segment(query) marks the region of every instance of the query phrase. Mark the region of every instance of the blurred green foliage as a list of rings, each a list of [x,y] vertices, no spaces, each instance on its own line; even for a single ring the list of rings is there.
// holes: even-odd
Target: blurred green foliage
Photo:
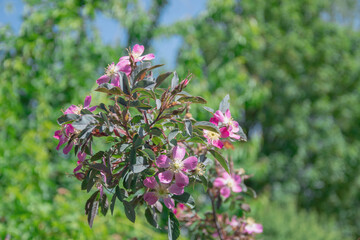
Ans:
[[[7,27],[0,28],[0,137],[0,190],[1,194],[0,215],[0,238],[10,235],[15,239],[127,239],[136,236],[140,239],[162,239],[167,237],[154,231],[139,218],[134,226],[122,215],[122,209],[116,210],[114,217],[97,217],[92,230],[87,226],[83,206],[88,194],[79,191],[80,187],[75,178],[66,175],[76,166],[74,156],[67,158],[55,151],[56,141],[51,137],[57,127],[56,120],[60,109],[73,103],[82,103],[83,99],[95,85],[95,81],[109,62],[117,60],[126,46],[105,46],[93,24],[96,11],[120,21],[128,33],[128,44],[141,43],[148,47],[154,37],[182,35],[184,42],[179,52],[177,72],[184,78],[190,71],[195,75],[188,91],[210,100],[208,106],[216,108],[225,94],[230,93],[232,114],[250,136],[250,142],[241,145],[232,155],[240,167],[255,175],[250,183],[262,197],[252,202],[256,221],[264,223],[264,239],[340,239],[344,236],[360,236],[359,220],[360,152],[360,111],[357,105],[360,101],[360,73],[359,32],[348,27],[354,24],[355,0],[339,1],[311,0],[288,1],[272,0],[209,0],[206,12],[196,18],[177,23],[170,27],[159,27],[159,18],[168,1],[154,0],[146,11],[141,1],[83,1],[79,0],[49,1],[29,0],[20,33],[16,35]],[[194,108],[191,113],[199,119],[208,120],[210,116],[199,108]],[[94,102],[98,96],[94,94]]]

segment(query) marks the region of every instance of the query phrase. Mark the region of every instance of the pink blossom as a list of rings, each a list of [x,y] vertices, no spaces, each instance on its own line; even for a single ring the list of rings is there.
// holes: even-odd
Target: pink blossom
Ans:
[[[165,205],[170,209],[174,208],[175,204],[174,205],[174,201],[170,196],[170,194],[180,195],[184,193],[184,189],[179,187],[175,184],[170,185],[168,184],[161,184],[163,183],[158,184],[155,178],[156,177],[147,177],[143,182],[145,186],[154,191],[151,191],[144,194],[144,199],[149,205],[153,205],[157,203],[160,198],[163,199]]]
[[[75,175],[76,177],[78,173],[78,171],[80,171],[81,170],[83,165],[82,164],[82,163],[85,159],[87,155],[86,153],[79,152],[77,155],[78,159],[77,164],[78,164],[76,168],[73,171],[73,172]]]
[[[228,108],[224,114],[219,110],[216,111],[213,118],[210,119],[210,123],[211,122],[217,125],[220,123],[221,123],[226,127],[221,129],[223,129],[222,132],[224,134],[224,138],[226,138],[225,135],[229,135],[226,137],[230,137],[239,140],[240,138],[240,136],[236,134],[240,130],[238,122],[234,121],[231,116],[230,110]]]
[[[258,233],[262,233],[263,231],[263,226],[261,224],[255,223],[255,222],[252,218],[248,218],[247,221],[245,228],[245,231],[244,232],[249,234]]]
[[[235,175],[231,176],[226,172],[223,172],[221,177],[216,178],[213,184],[214,186],[215,187],[220,188],[220,193],[223,197],[227,198],[230,196],[231,192],[232,191],[237,193],[242,191],[242,189],[240,185],[241,181],[242,181],[240,176],[239,175]]]
[[[220,138],[221,135],[215,132],[209,131],[204,129],[203,131],[205,139],[206,138],[208,142],[208,143],[220,149],[222,149],[224,145]]]
[[[86,109],[92,112],[96,110],[97,106],[90,107],[91,100],[91,96],[86,96],[84,101],[84,105],[82,106],[71,105],[68,109],[65,110],[64,114],[77,114],[79,115],[82,109]]]
[[[128,77],[130,75],[131,71],[130,61],[125,59],[121,60],[115,65],[114,63],[108,65],[108,66],[105,71],[105,74],[103,75],[96,81],[98,85],[100,85],[104,83],[108,83],[111,79],[111,84],[118,87],[120,86],[120,81],[119,83],[120,76],[120,72],[124,72]]]
[[[239,219],[238,220],[236,216],[234,216],[230,219],[232,220],[230,222],[227,218],[226,222],[227,224],[234,228],[240,227],[241,225],[241,221]]]
[[[143,56],[142,55],[144,51],[144,46],[142,45],[135,44],[132,51],[130,52],[130,56],[126,56],[122,57],[119,59],[120,61],[125,60],[129,60],[130,58],[131,57],[135,63],[136,62],[150,60],[154,59],[155,58],[154,54],[151,53]]]
[[[177,146],[173,148],[173,155],[171,159],[165,155],[161,155],[157,158],[156,163],[158,167],[167,169],[166,171],[159,173],[159,179],[161,183],[168,184],[173,180],[175,174],[175,184],[179,187],[183,188],[189,184],[189,179],[185,172],[185,171],[190,170],[194,170],[197,165],[197,158],[193,156],[187,158],[183,160],[185,156],[186,152],[185,148]]]
[[[54,135],[53,137],[59,140],[59,142],[56,148],[56,150],[59,150],[61,146],[69,140],[71,134],[75,132],[75,131],[74,127],[70,124],[65,124],[67,125],[64,125],[62,130],[55,131]],[[71,150],[73,146],[73,142],[71,142],[63,149],[63,153],[66,154]]]

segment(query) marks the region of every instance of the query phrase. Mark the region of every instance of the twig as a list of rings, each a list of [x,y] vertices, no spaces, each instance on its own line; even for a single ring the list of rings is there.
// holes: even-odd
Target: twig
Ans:
[[[208,189],[208,194],[211,201],[212,207],[212,212],[214,220],[215,225],[217,230],[218,235],[221,240],[224,240],[222,232],[219,224],[218,221],[216,213],[215,205],[214,200],[209,190]]]

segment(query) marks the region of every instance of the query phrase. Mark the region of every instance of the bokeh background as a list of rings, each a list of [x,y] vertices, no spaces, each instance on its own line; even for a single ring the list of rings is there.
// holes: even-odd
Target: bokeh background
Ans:
[[[209,100],[208,106],[216,109],[222,98],[229,92],[231,99],[231,112],[249,136],[248,143],[238,144],[232,154],[236,164],[255,176],[247,183],[257,191],[258,199],[249,200],[252,207],[251,216],[264,225],[264,232],[258,239],[286,240],[321,239],[356,239],[360,234],[360,35],[359,0],[137,0],[65,0],[61,1],[39,0],[0,0],[0,239],[119,239],[166,239],[166,234],[152,229],[139,217],[135,225],[129,222],[120,209],[115,210],[115,216],[97,216],[92,230],[87,225],[83,206],[89,194],[80,191],[80,184],[69,174],[77,163],[74,156],[67,157],[55,150],[57,142],[52,136],[57,127],[56,120],[63,109],[71,104],[80,104],[84,98],[96,85],[95,81],[103,72],[105,66],[126,53],[124,48],[137,43],[145,45],[146,51],[156,53],[156,63],[167,63],[161,71],[176,70],[182,78],[191,72],[195,75],[188,89],[193,95],[200,95]],[[196,107],[191,110],[195,117],[206,121],[209,116],[200,108]],[[96,100],[97,94],[91,93]]]

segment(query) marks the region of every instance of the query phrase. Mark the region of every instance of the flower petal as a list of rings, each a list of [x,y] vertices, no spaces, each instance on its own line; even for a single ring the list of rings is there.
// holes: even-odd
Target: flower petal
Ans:
[[[77,156],[79,160],[79,162],[83,162],[85,159],[87,155],[84,151],[84,153],[82,153],[79,151],[77,155]]]
[[[75,132],[75,131],[74,127],[70,124],[67,124],[65,128],[65,132],[68,137],[69,135],[70,134]]]
[[[184,188],[177,186],[179,185],[173,184],[168,188],[168,189],[170,193],[177,195],[182,195],[184,192]]]
[[[173,199],[168,197],[169,198],[165,198],[163,199],[164,201],[165,206],[169,209],[171,209],[175,207],[174,201]]]
[[[67,145],[63,150],[63,153],[66,154],[68,154],[71,150],[73,146],[73,142],[71,142],[68,144]]]
[[[176,160],[182,160],[184,157],[186,152],[185,148],[183,148],[179,146],[175,146],[173,149],[173,159]]]
[[[214,140],[213,142],[212,140],[212,145],[220,149],[222,149],[224,145],[222,141],[220,140]]]
[[[221,138],[228,138],[230,136],[230,132],[228,131],[227,127],[222,127],[221,129],[220,127]]]
[[[152,192],[149,192],[144,194],[144,199],[149,205],[153,205],[154,204],[158,201],[158,197],[157,197],[156,193]]]
[[[107,83],[109,80],[109,76],[105,75],[102,75],[101,77],[96,80],[96,82],[99,86],[100,85],[104,83]]]
[[[82,167],[82,164],[79,164],[73,171],[73,173],[75,173],[79,171]]]
[[[217,118],[213,117],[211,118],[210,118],[209,122],[210,122],[216,125],[217,126],[219,122],[219,120]]]
[[[183,161],[184,165],[184,168],[188,170],[192,170],[196,168],[198,161],[196,157],[192,156],[193,157],[189,157]]]
[[[132,52],[138,56],[141,56],[142,55],[144,51],[144,47],[143,45],[135,44],[133,48],[133,51]]]
[[[219,177],[215,179],[213,183],[213,186],[216,187],[220,188],[224,186],[225,186],[226,182],[226,180],[220,177]]]
[[[175,182],[178,187],[182,187],[182,188],[188,185],[189,183],[189,179],[187,175],[182,172],[177,172],[179,173],[175,173]]]
[[[155,58],[155,55],[151,53],[146,55],[145,55],[142,57],[143,58],[141,59],[146,61],[147,60],[151,60]]]
[[[160,155],[157,159],[156,161],[156,165],[161,168],[168,168],[170,166],[170,162],[171,160],[165,155]]]
[[[62,134],[60,130],[58,130],[54,132],[54,136],[53,137],[57,139],[61,139],[59,138],[63,135]]]
[[[217,110],[214,115],[214,116],[218,121],[223,122],[225,121],[225,117],[223,113],[219,110]]]
[[[120,60],[118,61],[129,60],[129,56],[124,56],[118,59]]]
[[[77,113],[78,107],[79,106],[73,105],[72,105],[67,109],[66,110],[64,113],[65,114],[74,114],[76,111]]]
[[[231,190],[234,192],[239,193],[237,192],[242,192],[242,189],[240,185],[235,184],[235,186],[234,184]]]
[[[94,107],[90,107],[88,110],[91,112],[95,111],[97,107],[98,106],[92,106]]]
[[[156,177],[151,176],[153,177],[147,177],[143,182],[144,185],[149,188],[154,189],[158,186],[158,184],[155,178]]]
[[[114,86],[119,87],[120,86],[119,75],[117,75],[113,78],[112,79],[111,84]]]
[[[159,173],[159,175],[158,176],[161,183],[167,184],[171,182],[173,178],[173,174],[174,175],[172,171],[168,170],[167,171]]]
[[[227,109],[225,113],[225,117],[229,119],[231,119],[231,114],[229,109]]]
[[[231,192],[231,190],[227,187],[223,187],[220,189],[220,193],[224,198],[228,198],[230,196]]]
[[[84,108],[88,108],[90,106],[91,100],[91,96],[89,95],[88,97],[87,95],[84,101]]]

